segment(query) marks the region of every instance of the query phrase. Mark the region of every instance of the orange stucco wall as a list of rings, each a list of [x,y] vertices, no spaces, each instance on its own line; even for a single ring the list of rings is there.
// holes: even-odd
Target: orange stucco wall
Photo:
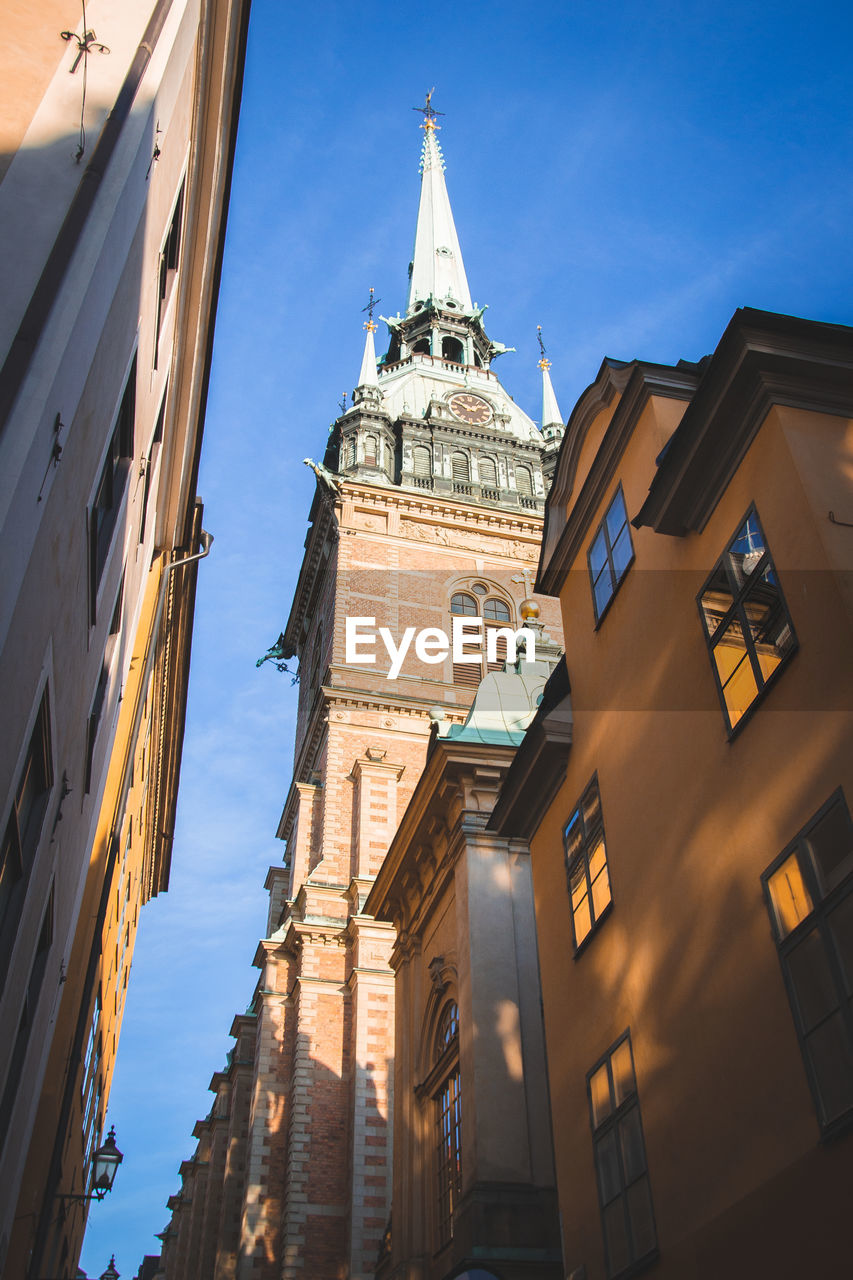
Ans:
[[[631,1029],[660,1254],[655,1274],[674,1276],[832,1275],[844,1215],[840,1185],[851,1176],[853,1138],[822,1146],[759,876],[840,784],[853,802],[853,675],[851,663],[850,531],[831,524],[827,510],[850,520],[853,423],[781,407],[771,410],[703,531],[678,538],[632,529],[635,560],[596,630],[585,552],[620,480],[630,518],[641,506],[654,473],[663,422],[684,406],[652,401],[647,405],[560,595],[576,727],[565,782],[531,843],[566,1271],[585,1263],[589,1280],[605,1274],[585,1080],[588,1070],[626,1028]],[[799,649],[730,742],[728,738],[694,597],[754,501],[798,637]],[[561,826],[597,771],[614,907],[583,950],[574,957]]]

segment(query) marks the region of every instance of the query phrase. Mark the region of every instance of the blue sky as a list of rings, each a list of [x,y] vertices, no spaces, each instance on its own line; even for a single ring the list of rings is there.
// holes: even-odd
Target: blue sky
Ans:
[[[385,315],[402,309],[418,199],[419,117],[411,110],[434,84],[449,188],[472,296],[488,306],[489,336],[518,349],[495,366],[508,391],[537,420],[541,404],[536,326],[541,324],[564,417],[605,357],[693,361],[714,348],[734,309],[746,305],[853,325],[853,135],[850,105],[851,11],[836,3],[630,3],[352,4],[254,0],[200,484],[215,548],[200,569],[187,729],[170,891],[143,909],[109,1113],[126,1158],[110,1198],[93,1206],[81,1265],[97,1277],[114,1251],[120,1273],[131,1277],[168,1219],[165,1198],[179,1188],[178,1165],[194,1151],[193,1126],[210,1108],[209,1076],[224,1064],[231,1018],[250,1000],[257,973],[250,964],[265,922],[264,876],[284,852],[274,834],[289,782],[296,692],[286,676],[254,664],[284,626],[297,574],[315,479],[300,462],[307,453],[319,459],[342,392],[352,390],[363,352],[362,308],[373,285]]]

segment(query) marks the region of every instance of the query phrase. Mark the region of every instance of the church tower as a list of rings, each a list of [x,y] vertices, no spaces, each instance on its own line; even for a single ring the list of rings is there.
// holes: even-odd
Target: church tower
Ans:
[[[551,444],[503,388],[492,364],[507,348],[487,337],[483,308],[472,302],[446,186],[435,113],[428,100],[424,112],[420,200],[405,310],[386,319],[390,346],[376,362],[372,294],[361,370],[351,403],[330,430],[322,465],[309,461],[318,477],[303,560],[289,617],[275,656],[298,660],[299,690],[294,767],[277,834],[287,845],[282,865],[269,869],[269,925],[255,957],[261,973],[249,1011],[237,1021],[238,1050],[210,1085],[218,1095],[209,1123],[229,1127],[231,1152],[217,1194],[234,1208],[221,1218],[215,1276],[332,1280],[372,1275],[389,1217],[394,1026],[393,929],[362,910],[424,765],[437,704],[444,720],[462,724],[483,675],[502,667],[506,641],[497,631],[522,627],[519,605],[530,592],[539,552]],[[417,655],[411,644],[397,672],[377,630],[383,627],[398,645],[407,628],[450,630],[461,616],[498,641],[482,653]],[[185,1161],[184,1191],[170,1202],[176,1212],[165,1235],[164,1270],[185,1251],[205,1198],[189,1186],[195,1171]],[[374,621],[373,636],[347,648],[353,619]],[[245,1101],[250,1021],[255,1026],[250,1103]],[[543,623],[559,639],[559,615],[543,600]],[[243,1181],[239,1214],[234,1179]],[[210,1169],[207,1187],[220,1177]]]

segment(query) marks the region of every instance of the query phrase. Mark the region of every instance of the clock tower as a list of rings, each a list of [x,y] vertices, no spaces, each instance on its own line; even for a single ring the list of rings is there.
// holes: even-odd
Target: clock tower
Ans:
[[[351,406],[335,420],[317,476],[305,549],[291,611],[275,656],[298,660],[299,688],[294,768],[277,833],[287,845],[282,864],[270,869],[268,926],[255,958],[261,973],[248,1012],[234,1020],[237,1049],[212,1084],[233,1138],[224,1187],[216,1274],[271,1280],[351,1280],[372,1275],[389,1219],[394,1031],[393,927],[365,914],[364,905],[422,771],[438,705],[443,722],[462,724],[483,676],[503,666],[501,647],[459,660],[450,652],[422,661],[410,650],[394,676],[388,656],[378,644],[354,657],[347,649],[348,621],[370,619],[398,645],[407,628],[450,630],[457,613],[489,629],[522,627],[521,601],[530,593],[539,553],[546,487],[563,431],[547,371],[542,371],[547,437],[505,390],[491,365],[507,348],[487,337],[483,308],[472,302],[450,205],[434,110],[424,110],[420,200],[405,310],[387,318],[388,347],[377,361],[372,304],[366,326],[364,354]],[[182,1197],[175,1197],[174,1242],[163,1254],[166,1279],[180,1274],[181,1239],[192,1240],[192,1226],[181,1227]],[[542,624],[559,643],[559,612],[543,599]],[[188,1224],[198,1202],[185,1182]]]

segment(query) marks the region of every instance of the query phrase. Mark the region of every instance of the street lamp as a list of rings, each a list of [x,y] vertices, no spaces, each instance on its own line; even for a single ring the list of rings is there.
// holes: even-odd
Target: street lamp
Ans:
[[[88,1193],[59,1193],[57,1198],[63,1201],[79,1201],[102,1200],[112,1188],[117,1170],[123,1159],[123,1155],[116,1146],[114,1126],[111,1126],[108,1136],[102,1145],[94,1152],[92,1172],[92,1191]],[[114,1280],[109,1270],[105,1274],[107,1280]]]
[[[112,1189],[117,1170],[123,1159],[123,1155],[116,1146],[114,1125],[112,1125],[105,1141],[95,1152],[93,1158],[93,1190],[95,1198],[102,1199],[106,1193]],[[113,1280],[108,1268],[106,1275],[109,1280]],[[114,1267],[114,1256],[110,1265]]]

